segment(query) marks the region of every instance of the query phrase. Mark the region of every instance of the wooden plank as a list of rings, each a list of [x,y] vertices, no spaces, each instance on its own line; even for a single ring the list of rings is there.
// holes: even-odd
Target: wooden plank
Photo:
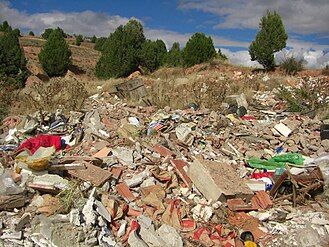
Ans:
[[[90,163],[86,163],[86,169],[84,170],[69,170],[68,173],[73,176],[78,178],[84,181],[88,181],[92,183],[93,185],[97,187],[100,186],[106,182],[112,175],[108,170],[101,169],[100,167],[95,166]]]

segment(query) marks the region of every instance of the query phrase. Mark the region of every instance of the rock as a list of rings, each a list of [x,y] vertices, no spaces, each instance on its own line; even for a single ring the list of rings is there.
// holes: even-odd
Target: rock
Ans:
[[[148,247],[148,245],[140,238],[138,236],[136,232],[137,231],[132,231],[134,232],[131,232],[128,239],[128,243],[130,247]]]
[[[76,226],[80,226],[81,225],[80,218],[80,211],[77,209],[72,209],[69,215],[69,217],[70,223]]]
[[[245,156],[248,158],[253,157],[262,158],[264,152],[262,151],[248,150],[247,152],[246,150]]]
[[[95,200],[95,204],[97,207],[96,211],[109,223],[111,223],[111,216],[106,208],[102,203],[103,202],[101,202],[97,200]]]
[[[96,237],[94,237],[92,238],[86,239],[85,244],[86,242],[87,246],[96,246],[98,243],[98,241]]]
[[[41,185],[50,186],[54,188],[60,189],[62,189],[60,190],[69,188],[69,181],[65,179],[58,175],[54,174],[44,174],[46,175],[39,176],[35,176],[33,180],[33,184],[37,185]]]
[[[138,173],[140,174],[133,175],[133,177],[129,179],[124,180],[124,181],[127,185],[127,186],[131,188],[132,187],[136,187],[136,186],[141,184],[144,180],[150,176],[150,171],[149,173],[148,169],[143,170],[145,171]]]
[[[114,149],[112,149],[112,151],[113,155],[119,159],[120,163],[123,163],[121,164],[126,165],[131,168],[133,169],[137,166],[134,163],[134,158],[133,153],[134,151],[135,150],[124,147],[118,147]]]
[[[18,232],[22,230],[26,224],[30,223],[31,219],[31,214],[29,213],[24,213],[20,219],[19,220],[15,227],[15,231]]]
[[[195,159],[191,165],[188,170],[188,174],[193,183],[197,188],[208,200],[212,200],[214,202],[218,200],[225,201],[227,197],[241,197],[250,200],[253,194],[253,193],[240,177],[234,169],[230,165],[217,162],[209,161],[205,160]]]
[[[193,141],[194,141],[194,137],[193,137],[191,128],[186,126],[187,125],[182,124],[178,126],[177,126],[175,130],[177,138],[182,142],[188,144],[188,145],[192,145]]]
[[[282,123],[278,123],[280,124],[276,124],[274,127],[274,129],[284,136],[284,137],[288,137],[291,133],[293,131],[284,124]]]
[[[183,243],[182,239],[176,229],[168,225],[164,224],[161,225],[161,226],[156,232],[165,242],[167,246],[174,247],[183,247]]]
[[[23,234],[22,231],[18,231],[20,232],[4,232],[0,237],[2,239],[13,239],[18,240],[22,239]]]
[[[93,208],[94,203],[95,199],[94,200],[94,195],[96,188],[93,188],[93,190],[90,195],[89,198],[86,203],[82,210],[82,213],[84,217],[85,222],[87,226],[95,225],[97,216],[96,215]]]

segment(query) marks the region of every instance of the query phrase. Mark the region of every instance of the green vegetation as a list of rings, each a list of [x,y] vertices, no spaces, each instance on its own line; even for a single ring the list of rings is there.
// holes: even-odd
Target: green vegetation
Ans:
[[[98,38],[97,38],[95,42],[95,50],[99,51],[103,51],[103,47],[107,39],[108,38],[102,37]]]
[[[173,43],[172,47],[170,50],[167,54],[165,58],[165,65],[169,67],[177,67],[182,66],[183,62],[182,53],[180,50],[180,46],[178,42],[174,42],[176,43]]]
[[[12,31],[12,28],[7,21],[5,21],[1,24],[3,25],[0,25],[0,31],[3,32],[8,32]]]
[[[94,43],[96,42],[97,38],[95,35],[91,38],[91,42]]]
[[[260,23],[260,30],[257,34],[255,40],[251,44],[249,48],[249,52],[252,61],[257,61],[267,70],[272,70],[275,66],[274,53],[279,51],[286,47],[286,41],[288,37],[286,32],[281,18],[279,14],[275,11],[272,13],[268,11],[266,16],[262,16]]]
[[[26,62],[25,58],[24,53],[19,44],[17,33],[18,32],[10,31],[5,33],[0,39],[0,78],[11,78],[8,82],[14,83],[19,87],[23,87],[27,76]]]
[[[50,35],[52,32],[52,31],[56,30],[61,33],[61,34],[65,39],[67,36],[67,35],[61,28],[57,27],[56,29],[49,28],[45,29],[44,33],[40,36],[43,36],[41,37],[47,40],[50,36]]]
[[[303,70],[303,63],[304,61],[302,59],[300,60],[295,59],[297,58],[291,57],[286,59],[281,63],[280,67],[284,70],[286,74],[290,75],[294,75],[298,72]]]
[[[149,40],[147,40],[147,41],[143,43],[141,50],[139,54],[139,58],[142,66],[146,68],[149,72],[152,72],[156,70],[161,66],[162,66],[164,62],[164,58],[167,52],[165,44],[162,40],[153,41]]]
[[[76,38],[76,45],[79,46],[80,46],[83,41],[83,36],[81,35],[77,35]]]
[[[96,77],[103,78],[107,79],[113,77],[122,77],[127,76],[131,73],[137,70],[140,63],[140,59],[139,54],[143,44],[145,41],[145,37],[143,31],[143,27],[138,21],[134,20],[130,20],[125,26],[120,26],[112,33],[110,35],[104,44],[102,48],[102,54],[96,66]]]
[[[60,76],[65,74],[71,61],[70,60],[71,52],[67,43],[66,42],[60,29],[59,28],[52,31],[39,55],[39,59],[45,71],[50,77],[55,76]]]
[[[216,56],[216,52],[211,37],[206,37],[205,34],[201,33],[195,33],[188,41],[183,51],[183,57],[184,65],[189,67],[190,66],[201,63],[209,61],[215,57]]]
[[[30,30],[29,35],[30,36],[35,36],[32,30],[31,32]]]

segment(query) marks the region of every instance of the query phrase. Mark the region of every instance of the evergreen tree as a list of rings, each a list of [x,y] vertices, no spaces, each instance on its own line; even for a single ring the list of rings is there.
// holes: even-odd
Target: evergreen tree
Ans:
[[[15,80],[18,86],[24,86],[24,83],[27,77],[26,61],[25,58],[24,53],[20,46],[17,34],[13,30],[5,33],[0,39],[0,76],[6,78],[11,78]]]
[[[83,41],[83,36],[81,35],[77,35],[76,38],[76,45],[79,46],[80,46]]]
[[[7,21],[5,21],[1,24],[3,25],[0,25],[0,31],[4,32],[8,32],[12,31],[12,28]]]
[[[98,38],[97,38],[95,42],[95,50],[99,51],[103,51],[103,47],[107,39],[108,38],[102,37]]]
[[[166,48],[165,43],[161,40],[154,41],[148,40],[142,44],[142,47],[140,53],[140,62],[143,67],[147,68],[148,71],[152,72],[159,68],[162,64],[163,66],[164,58],[164,57],[166,53]]]
[[[168,53],[167,54],[165,60],[165,64],[170,67],[175,67],[182,66],[183,62],[182,58],[182,54],[180,50],[180,46],[178,42],[174,42],[176,43],[173,43],[172,47]]]
[[[279,51],[286,47],[286,41],[288,37],[286,32],[281,18],[279,14],[275,11],[272,13],[268,11],[266,16],[262,16],[260,23],[260,30],[257,34],[255,40],[251,44],[249,48],[249,52],[252,61],[257,61],[267,70],[272,70],[275,66],[274,53]]]
[[[44,33],[40,36],[43,36],[41,37],[47,40],[52,32],[54,30],[58,30],[58,32],[60,32],[63,37],[66,38],[67,36],[67,35],[61,28],[57,27],[56,29],[49,28],[45,29]]]
[[[50,34],[45,45],[44,46],[39,55],[39,59],[45,71],[50,77],[55,76],[60,76],[65,74],[71,61],[70,60],[71,52],[67,43],[66,42],[60,29],[54,29]]]
[[[30,36],[35,36],[32,30],[31,32],[30,30],[29,35]]]
[[[196,64],[202,63],[210,60],[216,56],[216,51],[213,44],[211,37],[206,37],[205,34],[201,33],[195,33],[188,41],[183,51],[183,57],[184,65],[187,66],[192,66]]]
[[[124,26],[119,26],[108,38],[105,42],[102,48],[102,55],[99,60],[96,66],[96,75],[101,78],[120,77],[128,76],[131,73],[137,70],[140,63],[140,52],[142,45],[145,41],[145,38],[142,25],[136,20],[131,20]]]
[[[92,43],[95,43],[97,39],[97,38],[94,34],[91,40]]]

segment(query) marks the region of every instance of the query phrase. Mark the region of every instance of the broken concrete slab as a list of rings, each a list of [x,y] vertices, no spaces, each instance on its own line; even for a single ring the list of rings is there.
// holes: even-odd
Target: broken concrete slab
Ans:
[[[166,224],[162,224],[161,227],[155,232],[165,241],[166,245],[166,246],[175,247],[183,247],[183,242],[181,237],[175,228],[172,227]]]
[[[111,223],[111,216],[106,208],[102,203],[103,202],[101,202],[97,200],[95,200],[95,205],[97,206],[96,210],[99,214],[100,215],[108,222]]]
[[[224,201],[227,199],[235,197],[239,197],[247,199],[248,201],[252,198],[253,193],[237,173],[230,165],[217,162],[199,159],[195,159],[188,169],[188,174],[193,183],[196,187],[208,200],[217,201],[217,200]]]
[[[282,123],[278,123],[280,124],[276,124],[274,127],[274,129],[280,133],[282,135],[286,137],[287,137],[291,134],[292,130],[284,124]]]

